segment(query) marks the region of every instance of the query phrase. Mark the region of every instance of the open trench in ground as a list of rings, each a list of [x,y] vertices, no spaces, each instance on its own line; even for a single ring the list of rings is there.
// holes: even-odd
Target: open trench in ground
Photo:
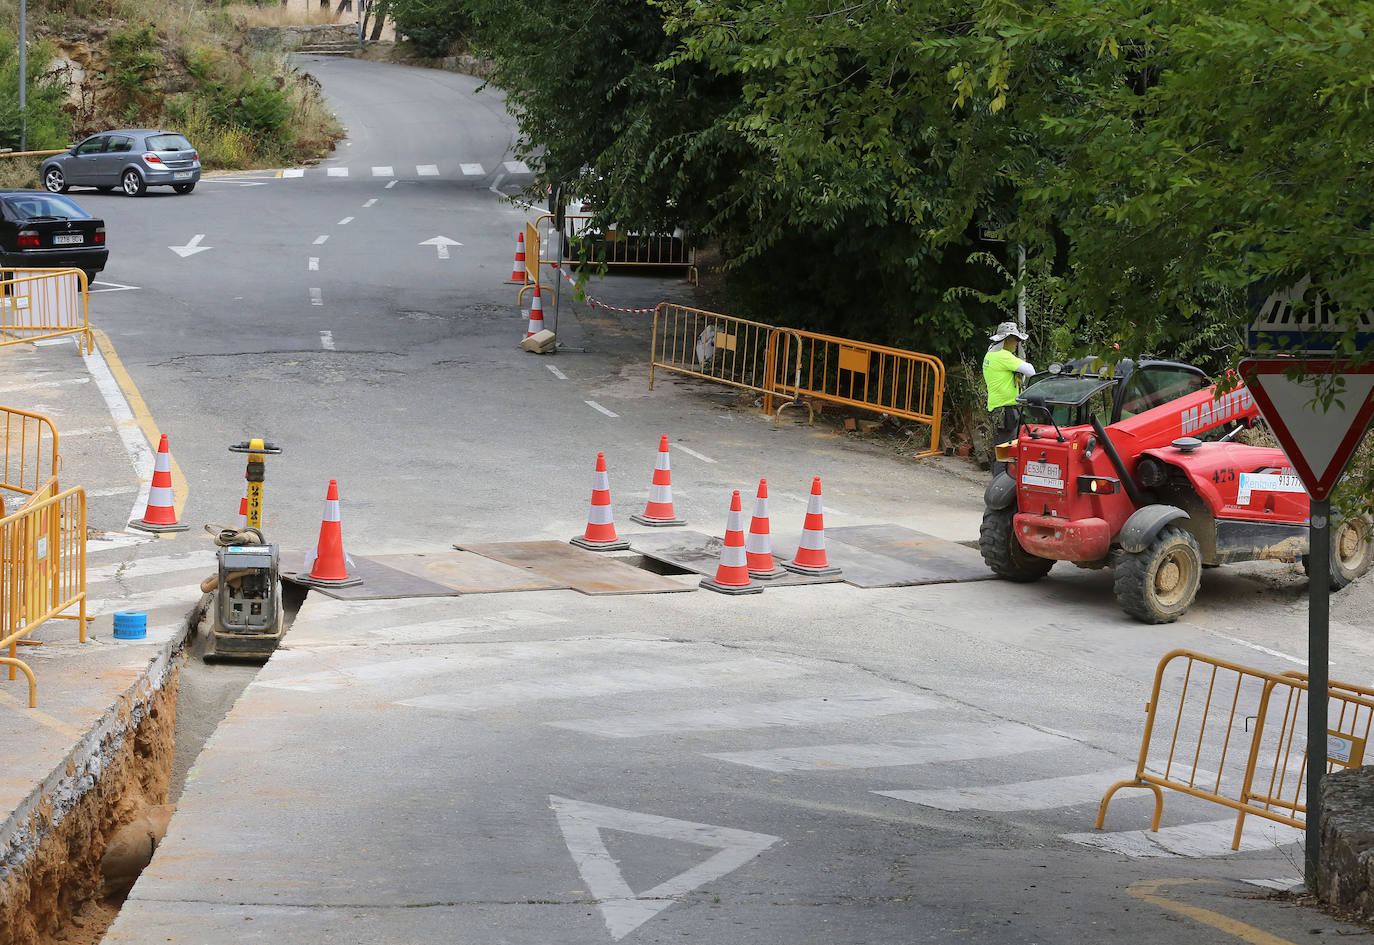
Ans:
[[[117,745],[111,745],[99,775],[70,808],[59,813],[48,803],[35,815],[44,819],[42,840],[21,864],[14,865],[0,882],[0,942],[4,945],[98,945],[166,829],[187,777],[202,748],[261,667],[261,662],[205,662],[210,630],[201,619],[203,605],[192,614],[186,644],[163,685],[141,705],[126,707],[129,723]],[[284,584],[283,602],[287,629],[304,599],[304,592],[291,593]]]

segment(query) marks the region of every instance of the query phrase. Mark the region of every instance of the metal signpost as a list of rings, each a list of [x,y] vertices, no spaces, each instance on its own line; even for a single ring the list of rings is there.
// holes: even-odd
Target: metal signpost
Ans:
[[[1292,288],[1272,293],[1261,305],[1248,333],[1249,347],[1284,351],[1290,356],[1246,359],[1240,363],[1241,376],[1310,496],[1308,659],[1307,785],[1305,883],[1315,892],[1321,833],[1321,783],[1328,761],[1329,632],[1331,504],[1330,496],[1374,417],[1374,363],[1355,368],[1348,360],[1307,356],[1333,352],[1340,330],[1331,308],[1318,299],[1299,306],[1310,280],[1305,279]],[[1374,336],[1360,330],[1355,341],[1363,349]],[[1339,384],[1326,407],[1321,395]],[[1371,312],[1360,316],[1361,330],[1370,323]]]

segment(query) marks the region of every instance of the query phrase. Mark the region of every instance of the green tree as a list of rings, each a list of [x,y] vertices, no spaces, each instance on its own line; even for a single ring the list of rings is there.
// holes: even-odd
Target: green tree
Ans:
[[[70,143],[71,121],[62,108],[65,101],[66,91],[61,75],[50,70],[53,52],[48,43],[30,43],[27,53],[27,74],[25,136],[27,147],[32,150],[46,150],[64,147]],[[21,136],[21,117],[18,105],[19,85],[18,43],[16,34],[0,27],[0,147],[19,149]]]

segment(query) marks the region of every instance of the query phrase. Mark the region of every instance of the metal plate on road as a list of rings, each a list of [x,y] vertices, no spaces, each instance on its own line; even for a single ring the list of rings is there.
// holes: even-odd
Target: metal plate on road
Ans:
[[[641,535],[626,536],[631,543],[631,550],[646,557],[681,570],[712,578],[717,574],[724,539],[691,530],[675,529],[671,531],[657,532]],[[843,575],[809,575],[787,572],[784,576],[758,581],[766,587],[804,584],[835,583],[845,580]],[[774,549],[774,563],[779,567],[794,556],[795,549],[787,548],[783,554]]]
[[[827,542],[834,548],[833,559],[845,569],[845,579],[859,587],[899,586],[991,580],[995,579],[976,549],[894,524],[828,527]],[[850,548],[870,555],[867,569],[857,561],[852,568],[844,559]],[[874,567],[874,556],[896,564],[884,564],[882,570]]]
[[[342,587],[326,587],[310,585],[310,589],[340,600],[363,600],[442,596],[457,596],[460,592],[456,589],[392,568],[366,557],[352,556],[355,562],[349,569],[349,577],[361,577],[364,583]],[[282,568],[281,579],[292,582],[305,575],[299,571]],[[282,561],[302,561],[305,553],[298,551],[284,551],[281,556]]]
[[[681,592],[695,590],[693,585],[640,569],[605,553],[586,550],[559,541],[535,541],[480,544],[458,544],[454,547],[527,571],[587,595],[608,595]]]
[[[454,589],[465,594],[541,590],[566,589],[568,585],[542,578],[525,569],[514,567],[472,552],[455,550],[435,553],[387,555],[376,556],[371,560],[386,566]]]

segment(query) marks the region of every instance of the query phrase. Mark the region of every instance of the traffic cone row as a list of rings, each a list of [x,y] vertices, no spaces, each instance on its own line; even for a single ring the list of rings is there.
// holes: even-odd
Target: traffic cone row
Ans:
[[[309,573],[297,579],[299,583],[330,587],[343,587],[362,583],[362,578],[350,575],[348,568],[355,567],[354,560],[343,550],[338,481],[331,479],[328,487],[320,531],[316,546],[305,557],[304,569]],[[184,531],[188,526],[178,523],[173,503],[168,435],[162,434],[155,459],[154,471],[144,515],[140,519],[130,522],[131,527],[156,533]],[[248,510],[248,485],[245,478],[244,493],[239,505],[239,515],[246,525]]]

